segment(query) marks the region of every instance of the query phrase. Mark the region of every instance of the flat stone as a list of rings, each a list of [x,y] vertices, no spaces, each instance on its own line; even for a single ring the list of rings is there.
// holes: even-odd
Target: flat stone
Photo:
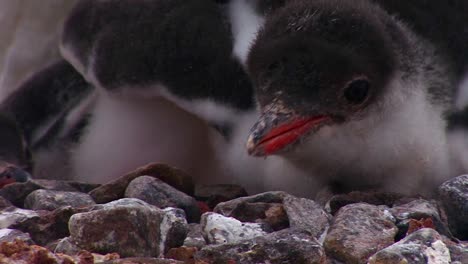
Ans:
[[[214,208],[217,204],[237,198],[246,196],[248,195],[245,189],[239,185],[229,184],[217,184],[213,185],[196,185],[195,188],[195,195],[194,195],[197,200],[206,202],[210,208]]]
[[[398,230],[394,223],[391,214],[383,208],[377,206],[364,203],[357,203],[344,206],[337,212],[329,231],[323,244],[328,255],[340,261],[347,263],[365,263],[369,257],[378,251],[394,243],[394,238]]]
[[[234,243],[244,240],[266,235],[265,226],[257,223],[244,223],[234,218],[230,217],[226,217],[222,215],[210,212],[209,212],[202,215],[201,223],[201,227],[205,237],[206,237],[209,244]]]
[[[269,263],[291,263],[300,264],[325,263],[326,259],[325,252],[317,240],[309,232],[290,229],[285,229],[280,231],[263,236],[248,240],[243,240],[239,242],[206,246],[195,254],[195,263],[239,263],[246,264]]]
[[[197,248],[199,249],[203,247],[207,244],[204,237],[203,238],[203,233],[202,228],[200,224],[192,223],[188,225],[188,227],[189,231],[184,241],[183,247],[192,247]]]
[[[398,242],[378,252],[369,258],[369,264],[389,264],[396,263],[394,264],[407,263],[422,264],[431,263],[436,264],[452,263],[449,250],[446,245],[442,240],[442,238],[435,230],[428,228],[424,228],[415,232]]]
[[[27,181],[29,182],[21,183],[15,183],[7,185],[4,187],[0,189],[0,196],[11,202],[14,206],[19,207],[23,207],[25,198],[32,192],[34,191],[42,188],[41,186],[31,181]]]
[[[255,222],[268,224],[273,230],[277,231],[288,227],[305,229],[313,233],[317,239],[323,236],[325,231],[328,229],[331,216],[324,211],[321,206],[312,200],[296,197],[283,192],[265,192],[257,195],[239,198],[218,204],[213,211],[219,213],[225,216],[233,217],[243,222]]]
[[[440,186],[438,191],[440,200],[446,212],[448,218],[448,222],[450,229],[454,235],[458,238],[462,240],[468,240],[468,175],[462,175],[449,180],[444,183]]]
[[[40,189],[32,192],[26,197],[24,205],[25,208],[35,210],[47,210],[51,211],[65,206],[78,207],[90,206],[95,204],[91,196],[85,193],[75,192],[70,192]]]
[[[69,226],[71,241],[79,247],[90,251],[104,254],[114,252],[118,253],[124,257],[157,257],[165,251],[164,245],[170,244],[174,247],[182,245],[185,235],[173,235],[174,229],[181,230],[171,225],[180,225],[183,221],[170,209],[164,211],[141,200],[130,198],[125,198],[106,204],[93,206],[92,210],[84,213],[74,214],[70,219]],[[177,214],[183,214],[183,211],[179,210]],[[174,241],[175,238],[180,238],[180,241]]]
[[[89,193],[97,204],[107,203],[119,199],[124,198],[125,191],[129,183],[139,176],[151,176],[159,179],[170,185],[180,191],[192,196],[194,192],[194,186],[192,178],[188,174],[181,170],[164,164],[152,163],[139,168],[115,180],[96,188]]]
[[[199,222],[201,213],[196,200],[192,197],[178,190],[156,178],[148,176],[140,176],[130,182],[125,192],[125,198],[137,198],[160,208],[173,207],[184,209],[188,222]]]
[[[34,244],[34,242],[31,238],[29,234],[19,231],[19,230],[4,228],[5,229],[0,229],[0,244],[4,242],[13,242],[18,239],[25,242],[25,243],[30,245]]]

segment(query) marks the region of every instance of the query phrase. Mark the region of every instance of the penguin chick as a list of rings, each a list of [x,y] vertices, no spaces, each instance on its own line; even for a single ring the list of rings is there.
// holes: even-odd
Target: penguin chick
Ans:
[[[455,175],[447,141],[447,123],[446,116],[451,110],[455,88],[459,83],[467,62],[466,32],[449,34],[447,19],[421,26],[437,17],[452,17],[460,30],[467,27],[468,21],[452,3],[463,5],[460,1],[452,1],[448,8],[440,8],[442,4],[429,4],[425,1],[403,4],[389,4],[384,1],[297,0],[290,1],[267,17],[250,48],[245,66],[254,85],[256,98],[262,115],[252,129],[246,145],[250,155],[264,157],[277,154],[326,184],[331,184],[341,189],[377,188],[406,193],[430,193],[435,186],[445,179]],[[423,2],[431,6],[419,10],[423,13],[410,16],[408,10],[423,6]],[[446,44],[447,39],[452,41],[452,50]]]

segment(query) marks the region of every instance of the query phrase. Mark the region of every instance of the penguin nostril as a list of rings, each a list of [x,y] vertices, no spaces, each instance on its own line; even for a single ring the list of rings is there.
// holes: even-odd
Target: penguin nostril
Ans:
[[[344,96],[348,102],[352,103],[353,104],[359,104],[365,101],[369,93],[370,88],[370,84],[368,80],[364,79],[359,79],[353,81],[349,83],[344,92]]]

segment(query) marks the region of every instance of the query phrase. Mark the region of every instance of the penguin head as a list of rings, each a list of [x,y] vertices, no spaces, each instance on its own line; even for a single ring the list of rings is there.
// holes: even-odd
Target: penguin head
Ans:
[[[247,143],[248,153],[257,156],[265,156],[287,152],[306,138],[311,137],[324,126],[338,126],[347,121],[361,119],[370,114],[369,107],[379,102],[388,90],[387,84],[395,68],[396,60],[391,43],[392,38],[391,34],[392,26],[389,16],[378,7],[364,1],[333,1],[293,1],[269,17],[257,37],[250,51],[247,63],[247,69],[255,89],[257,102],[261,112],[261,117],[253,127]]]

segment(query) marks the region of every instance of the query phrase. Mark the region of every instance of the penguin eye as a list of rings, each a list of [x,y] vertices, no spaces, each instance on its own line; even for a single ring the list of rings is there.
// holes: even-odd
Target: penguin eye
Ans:
[[[348,102],[355,104],[359,104],[365,101],[369,93],[370,88],[370,84],[368,80],[363,79],[359,79],[351,82],[346,88],[344,92],[344,96]]]

